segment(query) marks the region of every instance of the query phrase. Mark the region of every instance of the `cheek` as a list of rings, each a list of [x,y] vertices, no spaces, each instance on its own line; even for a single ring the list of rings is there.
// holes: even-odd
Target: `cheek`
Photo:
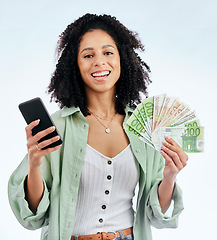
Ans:
[[[111,63],[116,70],[119,71],[120,71],[121,68],[120,63],[120,58],[118,57],[114,58],[113,58]]]
[[[85,75],[88,70],[88,66],[85,62],[79,61],[78,60],[78,64],[79,70],[81,74],[81,75]]]
[[[120,76],[121,70],[121,68],[120,61],[116,60],[115,64],[116,68],[117,71],[116,71],[119,76]]]

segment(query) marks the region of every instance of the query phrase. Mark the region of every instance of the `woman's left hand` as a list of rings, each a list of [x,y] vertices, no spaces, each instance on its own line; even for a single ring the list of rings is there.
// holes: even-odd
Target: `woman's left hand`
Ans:
[[[172,181],[170,180],[175,180],[177,174],[187,165],[188,157],[188,156],[178,144],[176,141],[169,137],[166,137],[165,140],[164,144],[163,144],[161,153],[162,155],[165,159],[165,166],[163,174],[165,180]]]

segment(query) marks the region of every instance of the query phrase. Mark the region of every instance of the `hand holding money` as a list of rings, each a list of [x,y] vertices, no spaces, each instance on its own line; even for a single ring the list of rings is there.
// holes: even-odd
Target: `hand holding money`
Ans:
[[[163,178],[159,185],[158,186],[158,197],[162,212],[165,213],[168,209],[170,205],[175,185],[175,180],[177,175],[186,165],[188,160],[188,156],[183,150],[172,138],[166,137],[165,140],[164,144],[163,144],[161,153],[165,160],[165,165],[163,173]]]
[[[164,174],[164,178],[168,180],[175,179],[177,174],[187,165],[188,157],[188,156],[183,150],[177,143],[176,141],[169,137],[166,137],[165,140],[164,144],[163,142],[161,153],[165,160],[165,166],[163,176]]]
[[[125,128],[128,131],[157,150],[160,151],[163,145],[166,136],[173,138],[185,152],[191,153],[198,152],[202,152],[204,144],[203,138],[203,134],[204,128],[200,126],[200,123],[196,116],[195,112],[190,109],[186,104],[174,97],[170,97],[165,94],[161,94],[163,95],[159,95],[145,99],[138,105],[131,116],[126,123]]]

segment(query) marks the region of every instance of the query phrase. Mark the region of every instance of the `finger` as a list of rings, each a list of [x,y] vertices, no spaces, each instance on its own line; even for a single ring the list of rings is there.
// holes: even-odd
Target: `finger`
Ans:
[[[172,159],[167,153],[162,150],[161,153],[165,160],[165,170],[166,168],[168,169],[169,167],[171,174],[172,172],[174,176],[174,174],[177,175],[177,174],[180,170],[178,169],[176,165]]]
[[[32,145],[29,149],[29,155],[33,156],[35,159],[39,159],[44,156],[51,152],[55,151],[61,147],[61,145],[56,146],[52,148],[48,148],[43,150],[41,149],[40,144],[34,144],[36,145]]]
[[[32,137],[32,129],[39,124],[40,120],[39,118],[38,120],[36,120],[32,122],[28,125],[27,125],[25,129],[26,131],[26,133],[27,139],[31,137]]]
[[[39,143],[37,142],[42,138],[55,130],[55,127],[53,126],[51,127],[39,132],[35,135],[27,139],[28,140],[27,143],[27,148],[30,149],[32,145],[33,146],[34,146]]]
[[[43,155],[43,156],[48,154],[57,150],[62,146],[60,145],[57,146],[52,148],[48,148],[42,151],[44,152]]]
[[[37,133],[33,138],[34,138],[34,142],[37,142],[42,138],[49,134],[55,130],[55,127],[53,126],[51,127],[50,127],[44,130]]]
[[[51,138],[40,143],[35,146],[37,146],[36,149],[38,146],[39,149],[43,149],[43,148],[48,146],[53,143],[59,140],[61,138],[58,136],[54,136],[56,137]]]
[[[161,153],[165,160],[165,164],[164,173],[163,171],[164,178],[171,179],[175,179],[180,170],[178,169],[169,155],[162,150]]]
[[[164,146],[177,153],[181,161],[184,165],[186,165],[188,160],[188,156],[184,151],[179,145],[178,143],[171,138],[169,139],[167,138],[164,140],[166,140],[164,143],[163,144]],[[168,139],[168,142],[167,140],[167,139]]]
[[[165,141],[172,145],[173,146],[180,147],[178,143],[172,138],[168,136],[166,136],[165,139]]]
[[[165,160],[165,166],[169,165],[170,164],[174,165],[176,167],[174,164],[173,160],[171,158],[167,153],[162,150],[161,149],[161,153]]]
[[[38,158],[40,158],[50,153],[55,151],[61,147],[61,145],[59,145],[57,146],[52,148],[48,148],[43,150],[41,149],[42,150],[37,150],[38,152],[36,154]]]
[[[169,156],[172,160],[176,166],[177,168],[181,170],[183,167],[182,161],[180,160],[179,156],[176,152],[171,150],[168,148],[164,146],[162,146],[162,150],[168,155],[169,155]]]

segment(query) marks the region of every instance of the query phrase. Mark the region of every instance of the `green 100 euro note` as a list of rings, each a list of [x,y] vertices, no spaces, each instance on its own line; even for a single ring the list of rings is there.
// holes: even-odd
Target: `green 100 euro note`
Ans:
[[[176,98],[167,96],[164,94],[145,99],[136,108],[131,116],[127,121],[124,127],[126,131],[131,132],[135,136],[160,152],[163,143],[165,140],[165,136],[168,136],[174,139],[182,148],[185,152],[192,153],[196,153],[203,152],[204,148],[204,127],[200,126],[199,120],[198,120],[194,111],[191,111],[189,107],[185,104],[181,102]],[[157,105],[155,108],[155,102]]]
[[[152,134],[152,140],[156,149],[156,150],[160,151],[163,143],[165,141],[165,137],[168,136],[174,139],[182,148],[185,152],[190,153],[196,153],[203,152],[204,148],[204,127],[196,125],[196,121],[192,121],[192,122],[187,123],[183,126],[169,127],[163,127],[156,131]]]

